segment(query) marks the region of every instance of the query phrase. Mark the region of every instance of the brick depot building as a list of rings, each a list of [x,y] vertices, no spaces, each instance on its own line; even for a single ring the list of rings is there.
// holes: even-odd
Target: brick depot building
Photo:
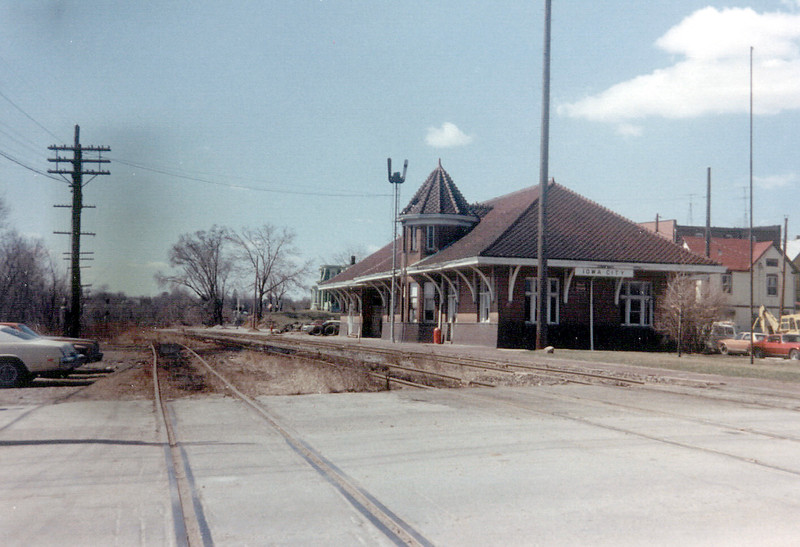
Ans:
[[[432,343],[435,328],[439,328],[444,342],[512,348],[534,348],[538,308],[537,256],[539,185],[477,204],[469,205],[440,162],[398,217],[403,230],[395,245],[395,341]],[[671,275],[724,273],[725,267],[692,252],[551,181],[547,193],[548,343],[557,347],[615,349],[655,347],[659,338],[653,328],[655,309]],[[340,334],[391,339],[390,297],[393,271],[392,242],[318,287],[334,296],[342,306]]]

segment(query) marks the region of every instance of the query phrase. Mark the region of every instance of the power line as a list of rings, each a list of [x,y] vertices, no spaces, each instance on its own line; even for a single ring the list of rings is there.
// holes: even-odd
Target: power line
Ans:
[[[55,139],[60,140],[54,133],[35,119],[24,110],[20,107],[6,95],[0,90],[0,96],[10,103],[13,107],[21,113],[31,121]]]
[[[18,165],[28,170],[45,177],[59,182],[63,182],[63,178],[56,177],[30,166],[8,154],[0,150],[0,156],[1,156]]]
[[[235,189],[242,189],[262,192],[295,195],[317,196],[330,197],[387,197],[391,194],[375,193],[330,192],[322,192],[280,189],[268,188],[257,186],[227,183],[219,181],[181,173],[164,169],[147,166],[137,162],[115,158],[109,158],[114,162],[147,171],[195,182]]]

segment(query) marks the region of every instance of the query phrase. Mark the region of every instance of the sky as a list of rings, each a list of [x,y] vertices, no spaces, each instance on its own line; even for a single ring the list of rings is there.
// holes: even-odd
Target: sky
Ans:
[[[541,133],[544,1],[397,0],[187,1],[0,0],[0,195],[10,210],[9,224],[21,233],[44,240],[55,256],[68,250],[68,237],[52,232],[69,230],[69,210],[52,206],[71,203],[68,182],[47,177],[51,145],[72,144],[75,125],[80,125],[81,145],[108,146],[109,176],[96,177],[85,186],[83,228],[97,236],[83,238],[81,250],[95,252],[82,280],[96,290],[123,291],[132,296],[160,293],[153,274],[170,271],[167,254],[180,235],[221,225],[238,229],[267,223],[292,230],[304,258],[321,265],[352,249],[372,252],[391,240],[393,200],[385,159],[392,157],[396,171],[408,160],[407,178],[400,191],[401,209],[440,161],[469,202],[480,202],[538,183]],[[705,224],[707,169],[711,168],[713,225],[748,225],[750,170],[750,55],[753,63],[753,220],[756,225],[782,225],[788,216],[790,239],[800,234],[800,0],[727,1],[659,0],[653,2],[552,0],[549,175],[559,183],[632,220],[676,219],[681,224]]]

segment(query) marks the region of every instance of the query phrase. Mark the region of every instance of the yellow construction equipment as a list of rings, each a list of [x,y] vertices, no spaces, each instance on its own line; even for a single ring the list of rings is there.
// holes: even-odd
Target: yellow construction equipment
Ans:
[[[766,334],[800,334],[800,314],[782,315],[780,321],[762,305],[760,305],[758,316],[754,322],[753,327],[753,331],[759,330]]]

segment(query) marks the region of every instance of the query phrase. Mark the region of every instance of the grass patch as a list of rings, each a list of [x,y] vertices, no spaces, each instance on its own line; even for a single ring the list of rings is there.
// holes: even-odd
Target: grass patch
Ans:
[[[800,382],[800,362],[777,358],[757,359],[751,366],[749,355],[739,356],[693,354],[684,354],[680,357],[673,353],[570,350],[556,350],[556,354],[550,355],[537,352],[537,356],[542,356],[552,361],[567,360],[614,364],[624,364],[679,371],[736,377],[795,382]]]

